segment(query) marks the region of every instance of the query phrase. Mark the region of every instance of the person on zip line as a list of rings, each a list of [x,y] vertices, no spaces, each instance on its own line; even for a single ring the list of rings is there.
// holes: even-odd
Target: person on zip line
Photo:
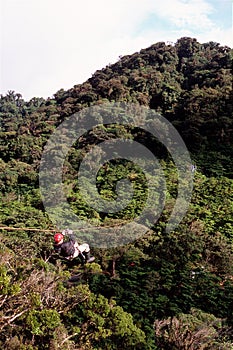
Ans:
[[[61,232],[56,233],[54,236],[54,249],[57,254],[66,259],[71,261],[75,258],[79,257],[82,263],[83,264],[92,262],[96,259],[94,257],[90,255],[90,248],[88,244],[86,243],[80,244],[77,242],[75,237],[73,231],[69,229],[66,229]],[[69,237],[66,240],[65,237]]]

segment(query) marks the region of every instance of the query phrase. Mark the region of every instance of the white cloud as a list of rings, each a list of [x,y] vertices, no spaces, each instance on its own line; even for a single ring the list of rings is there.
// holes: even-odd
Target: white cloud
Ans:
[[[224,21],[225,17],[218,18],[218,22],[221,23],[221,26],[211,19],[211,14],[217,16],[218,9],[214,6],[214,1],[208,2],[205,0],[163,0],[157,4],[156,9],[153,10],[155,14],[165,21],[164,23],[169,24],[168,30],[164,27],[146,29],[142,34],[147,38],[152,38],[156,35],[160,37],[164,41],[175,41],[181,37],[188,36],[196,38],[198,41],[203,42],[213,41],[218,42],[223,45],[233,46],[232,27],[226,27]],[[225,0],[225,10],[231,12],[231,0]]]
[[[116,61],[119,55],[131,54],[158,41],[175,41],[183,36],[195,37],[200,41],[217,41],[229,45],[229,30],[216,27],[208,16],[215,9],[205,0],[165,0],[161,1],[149,0],[100,0],[96,1],[90,0],[83,1],[79,0],[0,0],[0,4],[3,8],[1,20],[2,24],[1,53],[2,77],[0,83],[2,94],[11,89],[22,93],[26,99],[36,96],[48,97],[61,88],[67,89],[88,79],[96,70]],[[139,26],[153,14],[169,25],[169,30],[162,26],[153,26],[144,30]]]
[[[207,30],[213,25],[211,21],[207,16],[213,11],[213,7],[208,3],[204,0],[189,0],[185,1],[179,0],[164,0],[160,2],[157,2],[155,11],[157,15],[167,19],[171,23],[175,25],[179,28],[185,28],[189,27],[193,29],[200,29]]]
[[[225,29],[217,27],[207,32],[200,34],[200,40],[201,42],[205,42],[214,41],[220,43],[221,45],[225,45],[231,47],[233,47],[233,43],[232,28],[229,28]]]

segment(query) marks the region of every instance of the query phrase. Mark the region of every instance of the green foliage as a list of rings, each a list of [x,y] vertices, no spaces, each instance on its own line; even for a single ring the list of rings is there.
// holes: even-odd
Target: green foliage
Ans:
[[[76,322],[81,320],[85,325],[85,334],[84,332],[81,345],[86,346],[84,345],[91,344],[94,348],[98,346],[102,349],[107,349],[110,347],[113,349],[141,349],[142,347],[146,347],[146,340],[144,332],[137,327],[133,322],[133,317],[125,311],[112,300],[109,302],[104,296],[91,293],[88,298],[81,307],[76,309],[76,315],[74,319],[72,317],[72,325],[75,319]]]
[[[2,296],[7,295],[13,296],[18,294],[20,291],[20,285],[16,283],[17,284],[12,284],[12,277],[8,272],[8,271],[4,265],[0,265],[0,293]]]
[[[47,310],[38,311],[40,310],[34,310],[30,311],[26,317],[26,326],[30,331],[32,334],[37,335],[44,335],[48,333],[54,334],[53,333],[54,329],[58,327],[61,323],[60,317],[56,310],[49,309]]]

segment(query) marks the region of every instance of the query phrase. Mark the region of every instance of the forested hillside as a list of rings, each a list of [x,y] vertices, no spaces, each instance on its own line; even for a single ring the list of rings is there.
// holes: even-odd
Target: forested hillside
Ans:
[[[181,38],[175,44],[157,43],[132,55],[120,57],[117,62],[97,71],[85,82],[66,91],[62,89],[55,93],[52,99],[35,98],[25,102],[19,92],[10,91],[0,98],[1,167],[0,172],[1,197],[0,210],[0,348],[5,350],[110,350],[164,350],[185,349],[196,350],[233,349],[233,184],[232,49],[212,42],[202,44],[191,38]],[[145,235],[123,246],[103,249],[91,247],[96,259],[94,263],[82,266],[78,260],[69,265],[53,252],[53,235],[56,229],[44,207],[39,186],[39,168],[44,146],[52,133],[67,117],[88,107],[97,105],[101,106],[108,102],[125,102],[137,104],[153,109],[173,124],[185,142],[196,168],[192,198],[187,213],[177,228],[171,232],[167,232],[165,227],[177,196],[178,180],[176,166],[165,148],[143,130],[114,125],[114,115],[110,124],[102,125],[79,138],[70,150],[64,166],[64,184],[69,205],[76,214],[99,227],[123,224],[135,218],[142,209],[147,191],[144,174],[129,162],[117,160],[108,162],[98,173],[97,184],[100,195],[107,199],[116,199],[116,181],[128,177],[135,191],[132,203],[118,213],[110,214],[99,212],[88,205],[79,191],[77,173],[80,163],[91,145],[122,135],[142,143],[158,157],[166,179],[165,207],[156,223]],[[75,282],[71,282],[73,274],[79,275]]]

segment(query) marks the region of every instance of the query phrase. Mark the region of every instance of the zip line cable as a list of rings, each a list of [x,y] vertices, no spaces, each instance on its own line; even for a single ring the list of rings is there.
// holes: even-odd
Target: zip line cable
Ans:
[[[0,230],[6,230],[10,231],[14,230],[21,231],[35,231],[52,232],[59,232],[59,230],[53,229],[34,228],[24,227],[14,227],[2,226],[1,225]],[[122,224],[118,224],[107,226],[97,226],[95,227],[96,229],[101,228],[107,228],[118,227],[122,226],[123,222]],[[90,230],[90,228],[81,228],[77,230],[73,230],[74,232],[77,231],[83,231]]]
[[[28,228],[22,227],[18,228],[16,227],[12,227],[2,226],[4,227],[0,227],[0,230],[7,230],[12,231],[10,230],[26,231],[36,231],[51,232],[55,232],[58,231],[54,229],[50,229],[34,228],[30,228],[26,227]]]

